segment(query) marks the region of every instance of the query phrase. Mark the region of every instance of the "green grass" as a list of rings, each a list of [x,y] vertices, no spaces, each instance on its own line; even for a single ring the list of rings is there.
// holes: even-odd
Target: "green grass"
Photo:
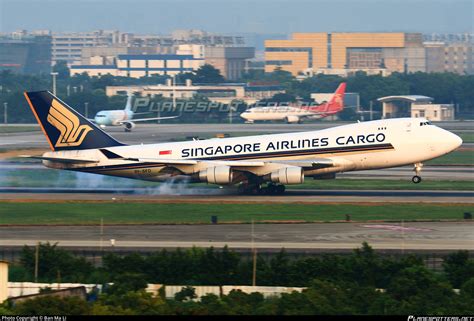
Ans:
[[[455,131],[455,135],[456,134],[462,138],[464,144],[465,143],[474,143],[474,133],[466,133],[464,132],[460,133],[456,133]]]
[[[449,181],[445,180],[437,181],[433,181],[426,179],[419,184],[413,184],[411,181],[411,175],[407,171],[407,176],[405,180],[395,179],[346,179],[324,180],[313,180],[307,177],[304,184],[298,185],[286,186],[290,189],[306,189],[329,190],[339,189],[356,190],[427,190],[474,190],[474,181]]]
[[[438,158],[432,160],[425,163],[427,165],[474,165],[474,150],[458,150]]]
[[[0,126],[0,134],[7,133],[16,133],[23,132],[40,131],[40,127],[38,126],[15,126],[10,125],[8,126]]]
[[[16,203],[0,202],[0,224],[38,225],[47,224],[99,224],[102,217],[105,224],[111,224],[166,223],[171,224],[194,223],[209,223],[212,215],[217,215],[219,222],[238,222],[249,223],[252,219],[256,222],[281,221],[298,221],[305,222],[345,220],[346,214],[350,214],[353,221],[382,220],[394,221],[462,219],[464,212],[474,212],[474,205],[452,205],[400,204],[378,205],[336,204],[319,204],[315,205],[301,204],[276,204],[272,205],[258,204],[173,204],[147,203]]]

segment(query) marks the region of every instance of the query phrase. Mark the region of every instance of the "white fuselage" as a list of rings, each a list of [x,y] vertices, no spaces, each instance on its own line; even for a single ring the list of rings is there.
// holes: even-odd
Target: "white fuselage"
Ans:
[[[247,110],[239,115],[247,121],[282,121],[291,120],[292,118],[297,119],[305,117],[320,118],[322,113],[313,112],[307,108],[296,107],[286,106],[276,106],[272,107],[255,107]]]
[[[100,111],[95,115],[94,120],[95,123],[101,126],[120,126],[123,122],[132,120],[134,115],[133,111],[129,110],[104,110]]]
[[[283,161],[324,159],[333,161],[334,166],[323,168],[305,168],[304,175],[309,176],[332,173],[361,170],[386,168],[418,163],[447,154],[461,145],[462,141],[458,136],[436,126],[428,124],[425,118],[401,118],[365,122],[345,125],[316,131],[243,137],[142,145],[109,147],[105,149],[123,158],[107,158],[99,149],[55,152],[45,153],[52,156],[71,158],[77,157],[97,159],[97,163],[82,165],[63,164],[45,161],[46,165],[50,167],[77,170],[94,173],[157,181],[165,180],[173,176],[194,174],[206,167],[212,166],[212,162],[227,161],[264,161],[266,166],[238,168],[233,166],[235,171],[244,170],[258,176],[266,175],[280,168],[290,166]],[[194,160],[203,160],[196,165],[174,165],[171,169],[153,159]],[[124,158],[151,159],[145,163],[122,159]]]

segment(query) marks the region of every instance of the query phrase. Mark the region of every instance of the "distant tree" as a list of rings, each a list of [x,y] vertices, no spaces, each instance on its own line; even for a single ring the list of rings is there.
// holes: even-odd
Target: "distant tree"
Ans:
[[[470,278],[461,286],[460,293],[456,301],[456,305],[452,311],[453,314],[468,315],[474,315],[474,278]]]
[[[128,292],[135,291],[144,290],[147,286],[146,275],[138,273],[123,272],[125,273],[117,275],[113,278],[113,284],[107,291],[108,293],[121,295]]]
[[[200,300],[200,305],[203,307],[202,312],[207,315],[224,315],[229,314],[229,308],[217,295],[213,294],[208,294],[206,295],[201,297]]]
[[[58,273],[61,275],[61,281],[66,282],[80,282],[86,280],[94,269],[93,266],[82,257],[77,257],[65,250],[58,248],[56,244],[44,243],[46,244],[40,244],[39,251],[38,273],[40,281],[53,282],[57,281]],[[35,247],[31,247],[25,246],[22,251],[21,256],[21,263],[27,270],[30,276],[33,276],[35,265]]]
[[[283,93],[278,93],[271,97],[272,98],[262,100],[261,102],[272,103],[277,103],[282,104],[287,103],[291,103],[296,101],[296,99],[295,95],[291,94]]]
[[[220,70],[209,64],[204,64],[206,65],[201,66],[198,70],[193,73],[188,74],[181,77],[184,79],[190,79],[195,83],[221,83],[225,81],[224,77],[221,75]]]
[[[56,63],[53,67],[53,71],[58,73],[57,78],[62,80],[67,79],[70,77],[70,70],[67,64],[67,61],[60,60],[56,62]]]
[[[267,77],[282,84],[286,84],[294,80],[293,74],[292,76],[291,72],[290,72],[283,70],[280,66],[276,68],[275,67],[274,71],[268,74]]]
[[[143,290],[137,291],[130,291],[122,293],[108,293],[100,295],[98,301],[94,302],[92,308],[93,314],[138,314],[142,315],[163,314],[169,314],[168,308],[165,300],[158,296],[154,296],[150,293]]]
[[[89,314],[91,310],[86,301],[78,297],[66,297],[62,298],[55,296],[45,296],[27,300],[19,303],[14,306],[13,311],[14,314],[23,315],[85,315]]]
[[[264,298],[262,294],[256,292],[248,294],[243,292],[240,290],[233,290],[227,295],[222,297],[222,302],[226,305],[229,314],[244,315],[249,315],[254,314],[260,305],[264,302]]]
[[[190,286],[186,286],[181,289],[181,291],[177,292],[175,295],[175,300],[181,302],[194,299],[198,297],[197,296],[195,292],[195,288],[194,288]]]
[[[421,266],[407,268],[400,271],[392,280],[386,289],[388,294],[394,299],[400,302],[397,311],[403,314],[447,314],[451,311],[455,297],[452,287],[435,273]]]
[[[463,283],[467,280],[474,278],[474,260],[469,258],[468,251],[458,251],[451,254],[444,258],[443,267],[445,272],[448,279],[451,283],[454,288],[460,288]]]

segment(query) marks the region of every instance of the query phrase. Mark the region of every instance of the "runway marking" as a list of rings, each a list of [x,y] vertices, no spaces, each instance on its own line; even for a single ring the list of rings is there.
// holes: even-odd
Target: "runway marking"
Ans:
[[[405,227],[398,225],[389,225],[375,224],[373,225],[361,225],[361,227],[377,229],[382,229],[394,231],[412,231],[427,232],[434,231],[431,229],[422,228],[410,227]]]

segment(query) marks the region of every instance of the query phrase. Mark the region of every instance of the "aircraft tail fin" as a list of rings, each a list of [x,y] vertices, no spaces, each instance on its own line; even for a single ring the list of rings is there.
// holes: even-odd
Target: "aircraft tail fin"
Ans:
[[[346,83],[341,83],[336,90],[333,96],[329,102],[328,103],[328,107],[327,111],[331,113],[336,113],[340,111],[344,108],[344,96],[346,87]]]
[[[36,92],[24,92],[25,97],[28,102],[30,107],[45,135],[53,151],[92,149],[98,148],[125,145],[117,141],[77,112],[72,108],[48,91],[40,91]]]
[[[127,100],[125,110],[127,111],[131,111],[132,109],[132,102],[133,94],[130,92],[128,92],[127,95]]]

